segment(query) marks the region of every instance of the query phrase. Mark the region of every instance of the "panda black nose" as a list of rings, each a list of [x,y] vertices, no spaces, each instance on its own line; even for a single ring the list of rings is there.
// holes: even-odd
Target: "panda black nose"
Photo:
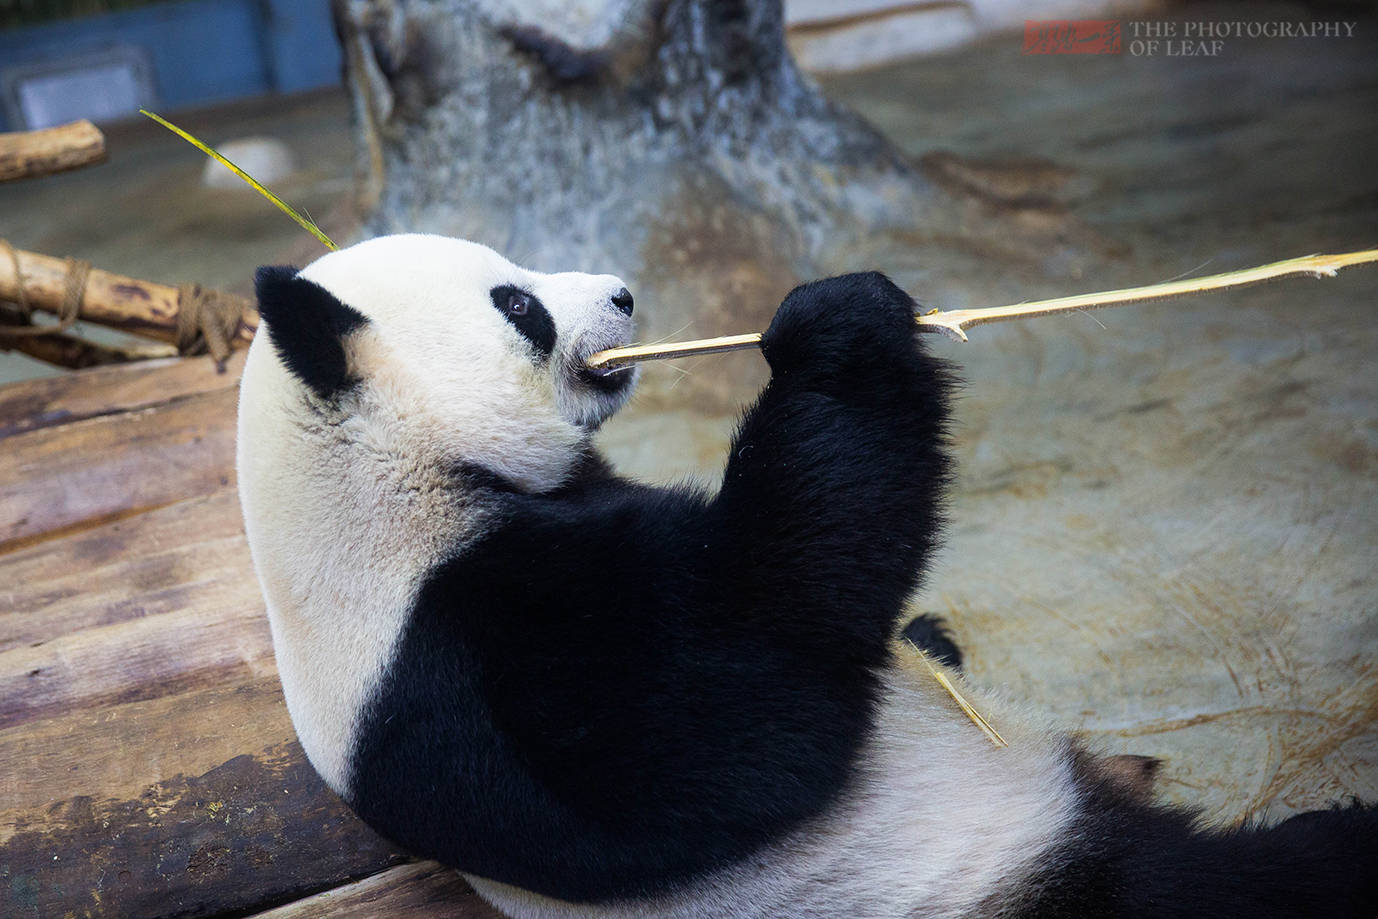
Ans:
[[[614,306],[625,315],[629,317],[632,315],[634,302],[632,294],[627,288],[623,287],[612,295],[611,301]]]

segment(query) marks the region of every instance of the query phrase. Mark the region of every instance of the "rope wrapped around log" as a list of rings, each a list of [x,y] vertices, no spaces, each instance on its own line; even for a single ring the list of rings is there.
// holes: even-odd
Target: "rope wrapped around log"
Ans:
[[[33,309],[24,286],[17,252],[7,240],[0,238],[0,249],[4,250],[16,276],[19,280],[14,301],[21,324],[0,326],[0,348],[6,339],[60,333],[71,327],[78,319],[80,306],[91,269],[90,262],[69,257],[65,258],[66,276],[62,297],[55,311],[59,318],[56,323],[41,325],[33,323]]]
[[[0,326],[0,340],[60,334],[78,319],[176,345],[180,354],[209,353],[221,365],[233,347],[246,345],[252,338],[259,321],[251,300],[191,283],[175,287],[113,274],[73,259],[62,259],[21,250],[0,238],[0,301],[16,304],[9,312],[24,317],[24,324]],[[50,325],[30,325],[32,312],[38,308],[58,315],[58,322]]]

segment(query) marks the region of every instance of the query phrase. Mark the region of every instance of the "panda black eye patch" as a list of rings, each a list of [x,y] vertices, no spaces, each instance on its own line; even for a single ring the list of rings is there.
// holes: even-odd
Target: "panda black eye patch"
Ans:
[[[494,307],[536,348],[542,359],[548,358],[553,351],[556,339],[556,328],[552,317],[541,301],[529,292],[512,285],[501,285],[492,289],[490,293]]]

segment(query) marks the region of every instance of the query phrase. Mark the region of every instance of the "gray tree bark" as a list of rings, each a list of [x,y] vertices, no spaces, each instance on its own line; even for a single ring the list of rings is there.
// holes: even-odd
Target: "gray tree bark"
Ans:
[[[625,276],[645,305],[646,335],[727,333],[761,328],[790,286],[802,279],[852,265],[858,245],[880,231],[918,226],[938,204],[928,185],[900,153],[861,119],[829,101],[797,67],[786,49],[780,0],[336,0],[336,14],[356,108],[366,229],[370,232],[428,231],[476,239],[533,268],[607,271]]]

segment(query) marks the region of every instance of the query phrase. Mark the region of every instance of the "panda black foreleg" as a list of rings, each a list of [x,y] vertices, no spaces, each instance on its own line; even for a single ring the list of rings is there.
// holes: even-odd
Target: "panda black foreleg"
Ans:
[[[943,364],[927,354],[918,341],[914,301],[881,274],[867,272],[823,280],[797,287],[781,305],[761,344],[773,377],[739,428],[720,494],[710,511],[721,539],[719,560],[735,584],[748,585],[742,598],[757,615],[784,614],[805,641],[833,645],[835,653],[857,655],[872,664],[886,656],[905,602],[916,586],[941,527],[941,506],[949,468],[944,446],[951,378]]]

